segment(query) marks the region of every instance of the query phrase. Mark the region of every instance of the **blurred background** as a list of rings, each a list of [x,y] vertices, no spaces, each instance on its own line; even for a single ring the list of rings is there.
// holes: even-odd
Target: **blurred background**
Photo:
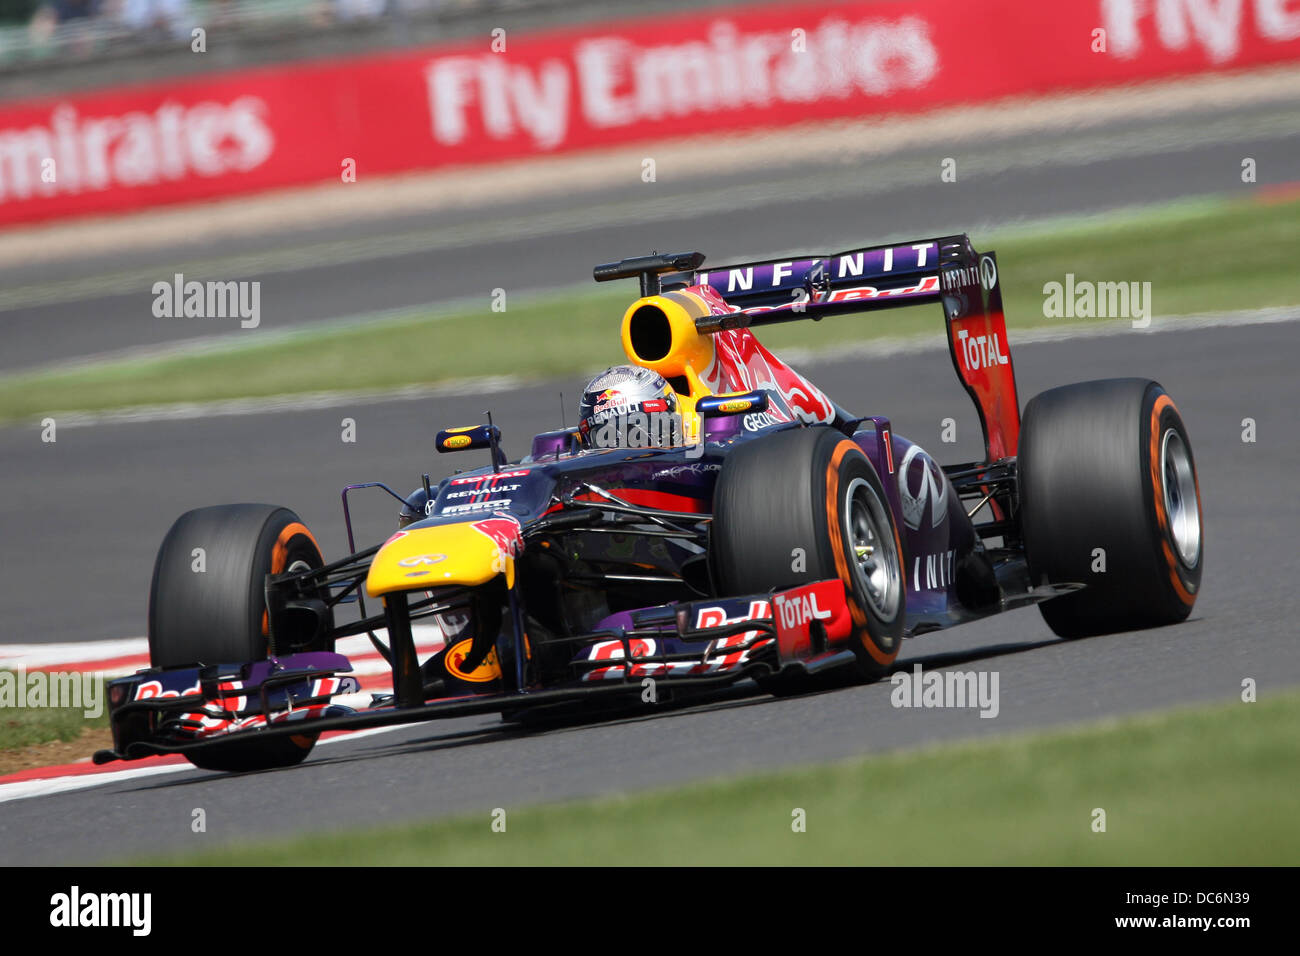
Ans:
[[[687,9],[690,4],[659,0],[648,5],[622,0],[601,3],[594,0],[1,0],[0,11],[0,63],[14,89],[48,82],[75,87],[96,79],[108,82],[182,74],[222,66],[270,63],[435,42],[480,31],[491,17],[509,16],[510,24],[525,28],[584,21],[646,10]],[[205,63],[186,56],[192,29],[197,25],[222,32],[222,47]],[[74,62],[86,68],[80,75],[61,70]]]
[[[151,287],[179,273],[198,281],[263,280],[259,343],[304,324],[488,301],[495,288],[519,295],[583,284],[597,259],[687,244],[718,257],[822,250],[929,233],[995,230],[1207,197],[1280,203],[1300,176],[1300,10],[1278,0],[1220,3],[1081,0],[1044,6],[1029,0],[714,4],[510,0],[0,0],[0,321],[8,328],[0,373],[118,356],[141,358],[182,340],[251,339],[249,324],[153,316]],[[293,392],[302,384],[275,376],[199,389],[180,383],[107,393],[61,392],[71,408]],[[1166,276],[1165,310],[1174,313],[1229,305],[1201,268]],[[557,349],[528,371],[572,371],[591,362],[590,352]],[[355,368],[333,387],[393,385],[389,371]],[[9,419],[48,408],[51,396],[8,405],[0,381],[0,414]],[[423,382],[449,372],[430,341]],[[1272,288],[1250,305],[1283,305]],[[1151,271],[1124,249],[1117,262]],[[1043,276],[1065,272],[1053,258]]]

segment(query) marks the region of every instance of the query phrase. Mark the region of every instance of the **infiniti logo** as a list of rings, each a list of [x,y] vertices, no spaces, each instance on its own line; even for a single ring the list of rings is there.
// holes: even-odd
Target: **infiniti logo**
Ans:
[[[446,555],[442,554],[431,554],[429,555],[421,555],[404,558],[398,561],[399,566],[404,567],[417,567],[436,564],[446,559]]]
[[[898,470],[898,480],[903,516],[906,526],[914,530],[919,529],[927,500],[931,502],[931,528],[938,527],[946,518],[947,485],[936,463],[920,446],[913,445],[908,450]],[[910,464],[919,456],[921,463],[921,481],[914,495],[910,487]]]
[[[991,291],[997,282],[997,271],[996,266],[992,258],[986,255],[981,257],[979,270],[982,285],[985,290]]]

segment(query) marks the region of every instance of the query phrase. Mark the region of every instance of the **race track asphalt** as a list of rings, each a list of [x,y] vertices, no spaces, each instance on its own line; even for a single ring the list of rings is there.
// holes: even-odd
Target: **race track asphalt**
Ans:
[[[706,777],[799,764],[1237,696],[1244,677],[1256,678],[1261,694],[1300,683],[1295,624],[1300,598],[1282,583],[1294,562],[1297,507],[1292,479],[1300,462],[1293,363],[1300,350],[1300,322],[1170,332],[1132,332],[1013,348],[1022,400],[1056,383],[1141,374],[1161,381],[1178,402],[1193,440],[1205,513],[1206,573],[1193,618],[1180,626],[1069,643],[1055,640],[1032,607],[907,642],[897,665],[992,670],[1000,674],[1000,714],[984,720],[974,711],[894,709],[886,683],[782,701],[735,691],[716,704],[641,718],[522,734],[484,716],[416,726],[320,748],[304,765],[287,771],[231,777],[188,771],[0,804],[0,864],[107,860],[145,852],[197,849],[234,841],[456,813],[481,813],[549,800],[652,788]],[[436,467],[428,440],[440,423],[471,420],[489,402],[517,454],[526,436],[553,424],[554,391],[540,386],[495,396],[69,430],[57,443],[34,452],[32,430],[0,430],[0,458],[22,465],[23,477],[3,507],[6,559],[6,640],[104,638],[141,633],[152,554],[172,516],[189,507],[226,500],[270,500],[292,506],[318,531],[329,554],[342,549],[337,489],[350,480],[377,479],[414,488],[421,470]],[[819,365],[809,370],[843,405],[891,415],[898,432],[916,438],[944,460],[969,460],[979,452],[978,426],[942,349],[915,354]],[[391,528],[392,508],[377,498],[363,518],[374,537]],[[357,445],[339,442],[339,421],[344,414],[357,419]],[[198,837],[188,829],[194,807],[207,810],[208,832]],[[958,442],[940,444],[940,421],[957,418]],[[1241,420],[1256,420],[1257,442],[1243,444]],[[13,542],[34,542],[25,554]]]

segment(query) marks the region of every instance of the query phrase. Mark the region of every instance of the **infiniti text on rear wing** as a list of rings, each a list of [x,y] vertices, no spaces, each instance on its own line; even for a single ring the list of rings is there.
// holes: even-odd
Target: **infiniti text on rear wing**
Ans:
[[[702,267],[665,279],[676,286],[707,286],[725,301],[730,310],[702,317],[696,323],[700,332],[712,332],[936,302],[943,305],[952,360],[958,375],[977,408],[984,434],[987,462],[1016,455],[1020,418],[1014,371],[1007,340],[996,253],[976,251],[965,234],[849,250],[838,254],[752,262],[706,269]]]
[[[805,318],[811,306],[816,315],[863,310],[866,302],[877,308],[938,300],[940,255],[942,249],[958,247],[965,237],[960,236],[852,250],[834,255],[815,256],[789,260],[773,260],[698,270],[692,275],[692,285],[708,285],[731,305],[749,313],[789,311],[789,319]]]

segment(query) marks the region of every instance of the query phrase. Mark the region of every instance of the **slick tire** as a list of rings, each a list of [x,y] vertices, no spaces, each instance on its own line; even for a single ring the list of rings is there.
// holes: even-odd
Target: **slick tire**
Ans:
[[[837,431],[821,426],[783,431],[739,445],[727,456],[715,490],[710,550],[711,572],[719,595],[760,593],[838,577],[845,585],[856,630],[851,643],[855,661],[851,676],[865,682],[887,676],[902,644],[906,594],[901,544],[885,491],[872,464],[858,446]],[[833,685],[835,674],[823,679],[789,671],[762,679],[760,685],[779,696]]]
[[[1172,624],[1187,618],[1196,600],[1202,576],[1204,537],[1198,482],[1188,434],[1175,404],[1157,382],[1137,378],[1092,381],[1055,388],[1033,398],[1025,409],[1019,445],[1019,502],[1023,536],[1032,584],[1085,583],[1085,588],[1038,605],[1048,626],[1060,637],[1073,638]]]
[[[151,665],[159,668],[236,663],[265,659],[270,654],[265,589],[266,575],[322,567],[324,562],[313,535],[292,510],[267,504],[234,504],[193,509],[177,519],[165,537],[155,562],[150,597],[148,624]],[[198,768],[235,772],[267,769],[300,763],[312,749],[318,734],[304,734],[210,746],[186,756]]]

